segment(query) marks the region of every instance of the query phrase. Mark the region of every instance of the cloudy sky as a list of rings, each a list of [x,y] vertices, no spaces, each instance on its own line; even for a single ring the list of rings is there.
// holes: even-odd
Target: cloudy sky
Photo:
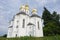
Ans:
[[[24,4],[28,4],[30,6],[30,10],[33,8],[37,8],[38,12],[38,13],[41,17],[44,5],[51,13],[54,11],[56,11],[59,15],[60,11],[60,0],[0,0],[0,35],[6,34],[8,29],[9,22],[15,14],[19,12],[20,10],[19,11],[20,6]]]

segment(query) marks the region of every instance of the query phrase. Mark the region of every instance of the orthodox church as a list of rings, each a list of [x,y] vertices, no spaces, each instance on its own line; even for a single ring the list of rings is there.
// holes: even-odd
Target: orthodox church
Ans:
[[[28,36],[37,37],[43,37],[43,20],[37,13],[37,9],[32,9],[30,13],[30,9],[28,5],[22,5],[20,8],[20,12],[16,14],[13,18],[13,20],[11,20],[8,28],[7,38],[18,37]],[[30,14],[31,14],[31,15],[30,16]]]

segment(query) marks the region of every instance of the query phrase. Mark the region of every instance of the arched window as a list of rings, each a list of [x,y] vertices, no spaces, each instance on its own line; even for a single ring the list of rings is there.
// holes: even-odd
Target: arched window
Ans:
[[[17,38],[17,33],[16,36]]]
[[[25,25],[25,19],[23,19],[23,27],[22,25],[23,29]]]
[[[17,24],[19,22],[17,19]]]
[[[18,28],[18,25],[15,27]]]
[[[17,25],[19,22],[19,20],[17,20]]]
[[[39,25],[39,21],[37,22],[38,28],[39,29],[40,29]]]

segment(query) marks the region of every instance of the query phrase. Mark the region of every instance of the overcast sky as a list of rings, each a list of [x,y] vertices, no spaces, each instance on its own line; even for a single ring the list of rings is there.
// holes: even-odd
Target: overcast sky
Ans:
[[[37,8],[38,12],[38,13],[41,17],[43,10],[44,5],[51,13],[54,11],[56,11],[59,15],[60,11],[60,0],[0,0],[0,35],[6,34],[8,30],[9,21],[12,19],[14,15],[20,11],[19,9],[21,5],[26,4],[28,4],[30,6],[30,10],[33,8]]]

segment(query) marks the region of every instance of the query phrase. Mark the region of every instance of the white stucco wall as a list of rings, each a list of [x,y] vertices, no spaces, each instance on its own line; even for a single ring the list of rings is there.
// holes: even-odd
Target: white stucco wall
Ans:
[[[21,36],[30,36],[30,34],[31,34],[32,36],[34,36],[34,37],[43,37],[43,22],[41,18],[38,18],[38,17],[31,17],[27,15],[21,14],[15,16],[14,21],[10,25],[12,25],[14,27],[8,29],[8,36],[7,37],[16,37],[16,34],[17,34],[17,37],[21,37]],[[24,28],[22,26],[23,25],[23,19],[25,19],[25,25]],[[30,26],[27,26],[28,23],[31,23],[34,24],[36,26],[30,25]],[[38,25],[37,22],[39,22],[39,29],[38,29]],[[32,34],[31,33],[29,33],[32,30]],[[29,28],[31,27],[32,29]],[[18,28],[16,28],[18,26]],[[18,20],[18,23],[17,23]],[[32,29],[33,29],[33,30]],[[34,34],[33,34],[34,33]],[[10,35],[11,34],[11,35]]]
[[[42,19],[41,18],[33,17],[32,16],[31,21],[34,25],[35,23],[35,37],[43,37],[43,32],[42,21],[41,22]],[[38,27],[38,21],[39,23],[39,30]]]

